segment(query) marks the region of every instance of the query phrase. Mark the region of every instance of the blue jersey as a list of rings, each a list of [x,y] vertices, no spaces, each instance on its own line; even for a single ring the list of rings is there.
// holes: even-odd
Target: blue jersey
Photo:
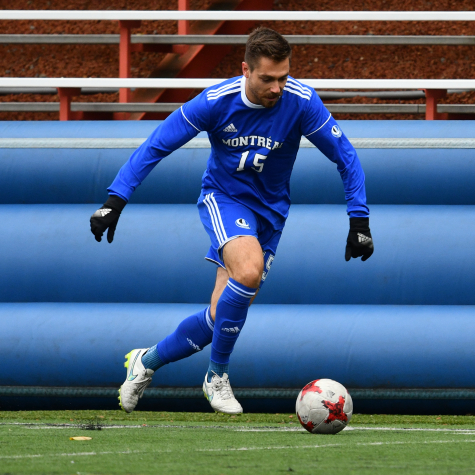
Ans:
[[[369,213],[366,203],[364,176],[356,151],[343,133],[314,90],[289,77],[281,97],[273,108],[267,108],[251,103],[245,93],[245,77],[237,77],[207,89],[169,116],[134,153],[121,170],[108,190],[126,200],[158,162],[202,131],[207,131],[211,145],[211,151],[202,181],[203,193],[219,191],[251,209],[272,224],[275,230],[283,229],[290,205],[290,177],[302,136],[306,137],[332,161],[336,163],[344,184],[348,214],[352,217],[367,217]]]

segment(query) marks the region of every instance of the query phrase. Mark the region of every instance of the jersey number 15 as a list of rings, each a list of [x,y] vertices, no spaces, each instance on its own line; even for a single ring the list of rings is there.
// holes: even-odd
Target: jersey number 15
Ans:
[[[266,161],[267,156],[257,153],[256,153],[252,162],[254,166],[250,167],[257,172],[260,173],[263,171],[264,163],[265,159]],[[251,151],[245,151],[247,152],[243,152],[240,160],[239,165],[236,171],[244,171],[247,158],[250,152]]]

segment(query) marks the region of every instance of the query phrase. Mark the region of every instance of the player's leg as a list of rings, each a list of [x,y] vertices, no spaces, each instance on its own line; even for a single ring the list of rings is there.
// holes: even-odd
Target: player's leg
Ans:
[[[252,236],[242,236],[228,242],[223,248],[223,259],[226,266],[228,278],[216,306],[215,323],[216,330],[213,335],[210,365],[208,376],[209,381],[214,373],[220,376],[228,372],[229,359],[237,339],[244,325],[251,301],[255,296],[262,278],[263,270],[263,255],[261,247],[257,239]]]
[[[134,410],[145,389],[151,382],[153,374],[162,366],[188,357],[195,353],[200,351],[212,341],[214,325],[214,317],[217,303],[228,281],[228,272],[223,268],[218,266],[215,286],[213,292],[210,306],[184,319],[173,332],[151,348],[135,349],[126,355],[126,361],[124,365],[127,369],[126,379],[119,391],[119,403],[123,410],[130,413]]]
[[[211,297],[210,314],[213,321],[215,321],[216,311],[217,304],[222,293],[227,284],[229,277],[229,275],[226,269],[222,267],[217,267],[217,273],[215,286]],[[258,291],[256,293],[251,299],[250,303],[251,305],[257,295]]]
[[[234,397],[229,382],[229,359],[246,319],[249,306],[266,277],[274,256],[281,232],[273,229],[272,225],[256,215],[248,208],[221,193],[211,193],[201,195],[198,205],[202,221],[211,239],[212,244],[206,258],[222,267],[218,275],[217,283],[211,304],[211,314],[215,319],[210,364],[203,385],[203,390],[211,405],[217,411],[231,413],[239,413],[243,410]]]
[[[223,291],[227,284],[229,277],[227,270],[218,266],[215,285],[212,295],[210,306],[188,317],[179,324],[176,330],[152,347],[132,350],[126,357],[125,366],[127,370],[126,380],[119,390],[119,398],[120,406],[127,412],[132,412],[135,408],[145,389],[151,382],[154,372],[164,365],[186,358],[199,351],[212,342],[216,306]]]
[[[163,365],[183,359],[201,350],[211,343],[213,334],[216,305],[228,279],[227,271],[223,267],[218,267],[217,271],[215,284],[211,298],[211,305],[195,314],[188,317],[179,324],[176,330],[144,353],[141,360],[145,368],[156,371]]]
[[[234,232],[232,225],[237,230],[245,234],[251,233],[251,227],[245,219],[247,217],[256,229],[253,213],[241,206],[237,218],[232,218],[232,222],[221,217],[220,211],[215,196],[212,194],[202,197],[200,212],[205,227],[212,237],[211,256],[207,258],[219,265],[215,287],[212,298],[212,313],[209,307],[183,320],[175,331],[151,348],[134,350],[126,356],[127,360],[125,365],[128,369],[126,380],[119,390],[119,399],[121,407],[128,412],[132,412],[146,388],[150,383],[153,373],[164,365],[187,357],[202,349],[212,341],[215,310],[220,298],[230,279],[219,254],[219,250],[227,242],[232,243],[236,236],[227,237],[223,219],[230,232]],[[236,204],[231,200],[220,197],[223,202],[221,208],[228,207],[230,203],[234,210]],[[237,278],[246,280],[245,271],[249,266],[244,266]],[[230,264],[234,273],[239,270],[230,259]],[[241,254],[248,254],[247,248],[243,247]],[[253,238],[259,248],[257,239]]]
[[[148,349],[142,358],[142,362],[145,368],[155,371],[162,366],[185,358],[201,350],[212,342],[216,305],[227,283],[228,275],[226,269],[218,266],[217,271],[215,284],[211,298],[211,305],[195,314],[188,317],[180,323],[175,331],[163,339],[156,345]]]
[[[215,320],[216,310],[217,304],[222,293],[227,284],[229,276],[227,270],[223,267],[218,266],[217,269],[216,280],[214,289],[211,296],[210,313],[213,323]]]
[[[183,320],[173,332],[157,344],[149,348],[132,350],[126,357],[127,376],[125,381],[119,390],[119,396],[120,406],[127,412],[132,412],[136,406],[145,389],[150,383],[154,372],[166,364],[180,360],[200,351],[212,341],[214,323],[210,314],[210,306]]]
[[[210,306],[188,317],[179,324],[176,330],[152,347],[132,350],[126,357],[126,361],[124,365],[127,369],[126,379],[119,391],[119,402],[122,409],[129,413],[134,410],[145,389],[151,382],[153,373],[166,364],[186,358],[199,351],[211,343],[214,326],[214,320],[211,316]],[[218,270],[215,287],[213,293],[213,298],[218,299],[228,279],[222,277],[222,273],[228,274],[221,266]]]
[[[214,410],[231,414],[242,413],[242,407],[233,395],[229,381],[229,360],[235,344],[246,321],[249,306],[257,291],[262,278],[264,265],[262,248],[257,238],[253,236],[241,236],[231,240],[224,245],[223,258],[228,276],[225,286],[216,305],[215,326],[212,343],[210,362],[203,386],[204,392]]]

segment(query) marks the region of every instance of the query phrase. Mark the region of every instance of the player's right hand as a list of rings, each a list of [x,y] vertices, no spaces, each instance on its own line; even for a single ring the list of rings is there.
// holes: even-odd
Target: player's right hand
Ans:
[[[91,216],[90,221],[91,232],[93,233],[97,242],[101,242],[104,233],[108,228],[107,237],[107,242],[112,243],[116,227],[121,213],[127,202],[121,198],[115,195],[110,195],[106,203]]]
[[[365,261],[374,253],[374,247],[372,237],[369,226],[369,218],[357,217],[350,218],[350,226],[345,253],[345,260],[348,261],[352,258],[362,257],[361,261]]]

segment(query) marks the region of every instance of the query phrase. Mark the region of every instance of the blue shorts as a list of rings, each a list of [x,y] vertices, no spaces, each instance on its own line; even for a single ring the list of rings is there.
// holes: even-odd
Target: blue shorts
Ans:
[[[223,248],[226,243],[240,236],[253,236],[257,238],[262,248],[264,256],[264,270],[260,286],[264,283],[273,261],[282,232],[282,230],[276,230],[264,219],[245,206],[235,201],[223,193],[217,192],[205,193],[203,192],[197,202],[201,220],[211,240],[211,245],[205,259],[225,268],[222,253]]]

